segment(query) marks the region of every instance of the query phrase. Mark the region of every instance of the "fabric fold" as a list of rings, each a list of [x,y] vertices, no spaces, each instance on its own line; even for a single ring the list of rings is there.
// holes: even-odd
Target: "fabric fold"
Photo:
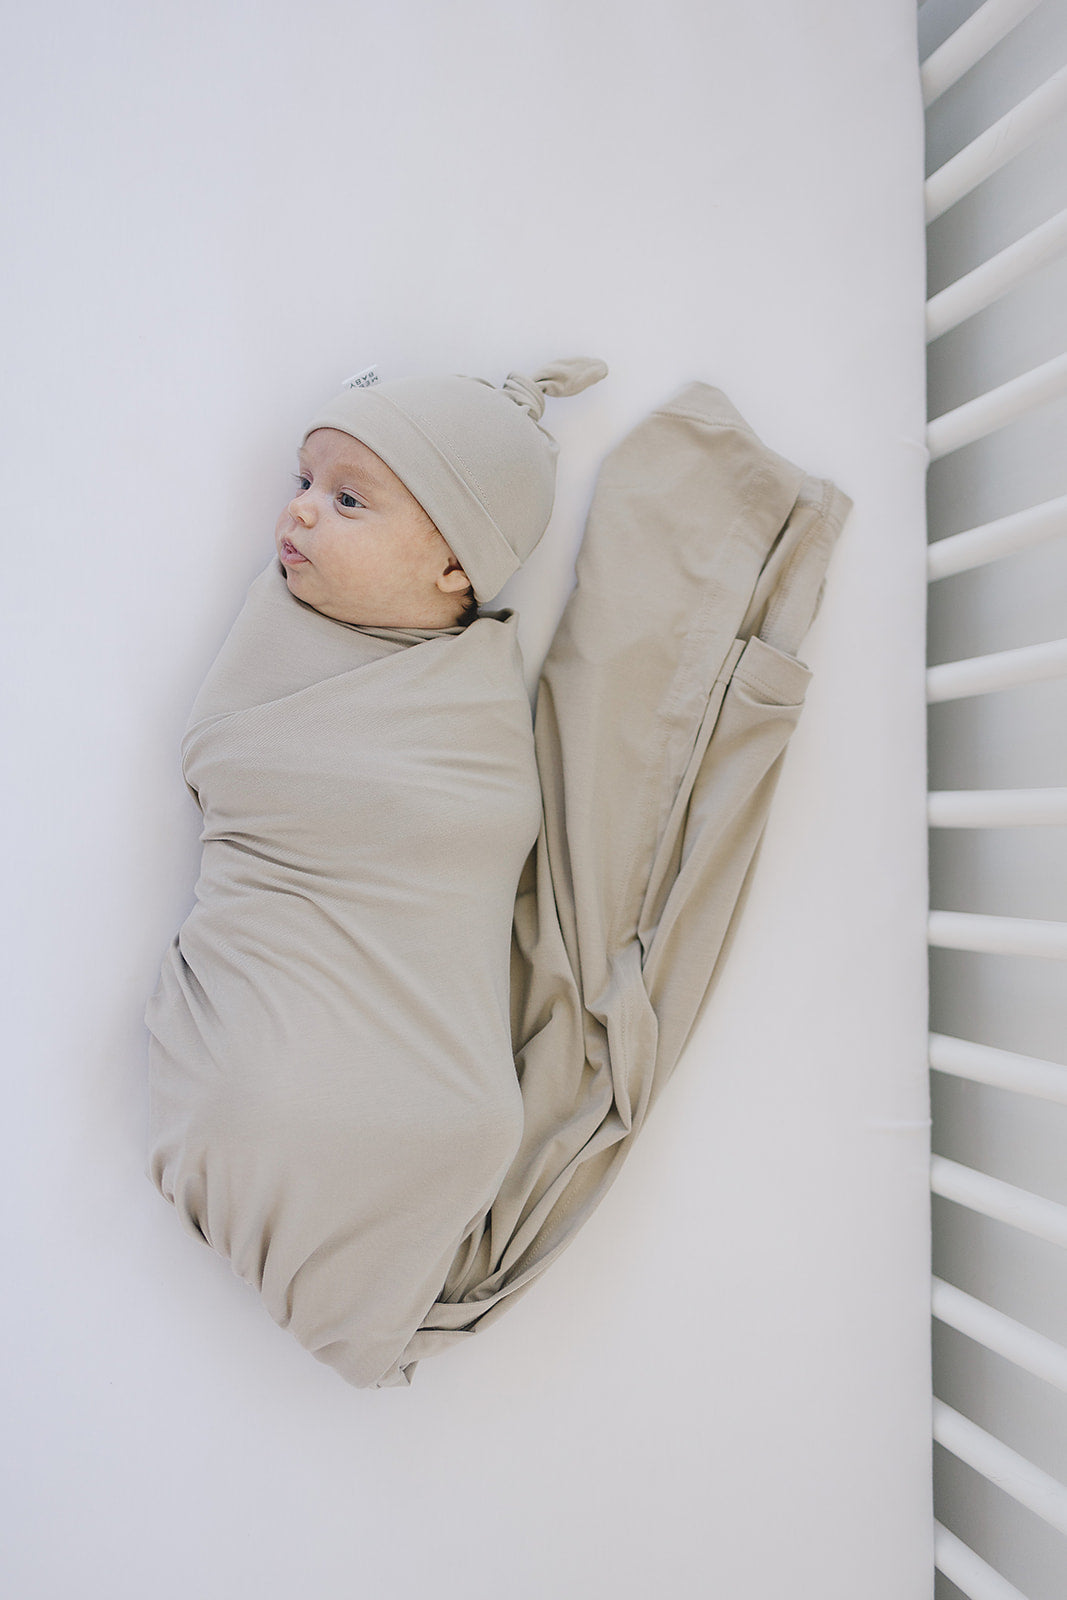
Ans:
[[[607,457],[599,474],[577,566],[577,582],[544,665],[537,704],[536,747],[546,814],[535,857],[519,886],[513,950],[513,1027],[524,1109],[524,1139],[489,1212],[466,1242],[442,1293],[385,1383],[410,1380],[412,1364],[493,1323],[547,1268],[605,1196],[656,1098],[670,1078],[724,960],[747,894],[788,740],[799,718],[811,671],[795,655],[821,601],[827,562],[852,502],[830,482],[813,478],[765,446],[720,390],[694,382],[646,418]]]

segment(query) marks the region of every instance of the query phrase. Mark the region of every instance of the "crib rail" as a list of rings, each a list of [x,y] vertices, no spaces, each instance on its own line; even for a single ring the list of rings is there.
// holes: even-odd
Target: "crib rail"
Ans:
[[[969,1420],[940,1401],[934,1400],[934,1439],[1060,1532],[1067,1533],[1067,1490],[1049,1475]]]
[[[939,540],[928,548],[928,578],[932,581],[966,571],[1040,544],[1067,532],[1067,496],[1061,496],[982,525]]]
[[[928,822],[931,827],[978,828],[1044,825],[1067,825],[1067,787],[1050,787],[1045,789],[985,791],[933,791],[928,794]]]
[[[935,1276],[933,1283],[932,1306],[934,1316],[1033,1375],[1067,1393],[1067,1349]]]
[[[960,1590],[974,1600],[1026,1600],[1021,1591],[1002,1577],[950,1531],[939,1523],[934,1524],[934,1551],[936,1567],[953,1581]]]
[[[988,0],[925,60],[921,70],[923,104],[927,108],[984,56],[1027,15],[1037,6],[1040,0]]]
[[[1067,208],[1028,233],[930,298],[926,307],[926,338],[931,342],[1004,296],[1021,283],[1027,275],[1055,259],[1067,249]]]
[[[954,260],[971,237],[995,237],[1006,204],[1004,183],[982,186],[1030,147],[1039,148],[1067,119],[1067,46],[1058,55],[1040,53],[1039,81],[933,171],[925,184],[926,217]],[[930,346],[953,332],[955,356],[979,371],[989,335],[974,332],[982,316],[1011,295],[1018,305],[1039,273],[1067,255],[1067,195],[1062,177],[1046,182],[1039,195],[1048,214],[1035,224],[1031,215],[1016,238],[998,248],[928,298],[925,333]],[[980,501],[991,463],[1006,459],[997,439],[1014,424],[1038,421],[1067,396],[1067,311],[1060,327],[1061,352],[1007,365],[1016,375],[929,419],[926,441],[931,464],[952,458],[953,484],[968,501]],[[997,1232],[977,1232],[983,1281],[997,1285],[996,1263],[1011,1258],[1012,1241],[1030,1238],[1067,1249],[1067,1205],[958,1160],[932,1156],[931,1193]],[[952,87],[966,120],[996,85],[1005,49],[993,54],[1039,6],[1039,0],[987,0],[927,55],[921,69],[923,104],[934,108]],[[933,1432],[943,1451],[1058,1533],[1067,1535],[1067,1486],[960,1411],[936,1398]],[[933,1320],[1059,1395],[1067,1395],[1067,1346],[939,1275],[932,1280]],[[942,532],[932,506],[928,571],[931,585],[1037,550],[1067,535],[1067,493],[1030,502],[959,532]],[[1000,1091],[1012,1106],[1029,1100],[1067,1108],[1067,1064],[931,1030],[928,1061],[936,1082],[964,1081],[959,1093]],[[934,788],[928,796],[929,827],[948,840],[954,830],[1053,829],[1067,825],[1067,787]],[[931,665],[926,675],[930,705],[989,697],[1067,678],[1067,637]],[[1002,961],[1067,961],[1067,922],[932,908],[927,935],[931,949],[958,951]],[[986,1518],[979,1541],[991,1546],[979,1555],[942,1518],[934,1524],[935,1569],[970,1600],[1028,1600],[998,1567],[1025,1566],[1026,1525],[1005,1507],[993,1533]],[[944,758],[974,746],[986,724],[976,715]],[[1067,1548],[1055,1573],[1042,1574],[1048,1591],[1067,1592]],[[940,0],[929,0],[920,10],[920,31],[937,31]],[[934,1141],[962,1142],[934,1108]],[[945,375],[948,342],[931,353],[931,377]],[[1067,0],[1043,0],[1044,28],[1057,4],[1067,25]],[[952,209],[967,197],[968,218],[958,223]],[[937,726],[931,725],[931,756],[938,758]],[[951,126],[953,101],[944,101],[941,114]],[[981,85],[966,76],[983,61]],[[941,1000],[932,974],[932,1006]],[[985,1104],[967,1100],[973,1115]],[[978,835],[979,848],[996,833]],[[953,1262],[950,1238],[943,1251]]]
[[[945,664],[927,669],[927,701],[931,703],[999,690],[1067,675],[1067,639],[1060,639]]]
[[[1049,126],[1067,107],[1067,68],[1065,66],[928,178],[925,189],[926,221],[933,221],[1017,155],[1046,131]]]
[[[1067,960],[1067,923],[1040,920],[932,910],[928,920],[928,941],[934,947],[998,955],[1018,955]]]
[[[927,429],[927,445],[932,461],[986,436],[1067,393],[1067,352],[1027,372],[931,421]]]
[[[1038,1058],[973,1043],[931,1031],[929,1038],[929,1065],[942,1073],[1067,1105],[1067,1067]]]
[[[1007,1223],[1035,1237],[1067,1248],[1067,1206],[1061,1205],[942,1157],[934,1156],[931,1165],[931,1185],[933,1192],[988,1217]]]

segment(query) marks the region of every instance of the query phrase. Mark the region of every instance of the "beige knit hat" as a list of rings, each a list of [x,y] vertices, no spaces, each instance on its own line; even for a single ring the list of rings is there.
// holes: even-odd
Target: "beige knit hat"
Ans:
[[[501,389],[482,379],[462,375],[378,381],[374,368],[356,377],[316,415],[303,436],[325,426],[345,432],[367,445],[394,471],[432,519],[466,573],[479,602],[491,599],[534,549],[546,528],[553,507],[558,444],[540,424],[547,397],[576,394],[608,374],[604,361],[579,357],[553,361],[529,377],[510,372]]]

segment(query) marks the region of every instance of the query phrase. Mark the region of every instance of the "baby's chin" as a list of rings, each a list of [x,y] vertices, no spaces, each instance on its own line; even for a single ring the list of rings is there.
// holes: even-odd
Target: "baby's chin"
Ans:
[[[321,582],[317,591],[315,583],[308,580],[313,570],[310,563],[303,563],[294,567],[280,562],[290,591],[303,605],[332,620],[356,626],[372,626],[365,617],[354,614],[361,609],[345,599],[340,599],[335,595],[321,593]]]
[[[354,627],[442,628],[452,626],[450,619],[430,618],[422,615],[417,601],[413,599],[410,611],[397,604],[394,596],[389,603],[369,594],[354,596],[350,593],[322,593],[322,585],[307,580],[315,574],[311,562],[291,566],[280,561],[290,592],[305,606],[332,620]]]
[[[314,586],[307,583],[307,575],[310,570],[310,565],[290,566],[279,558],[278,564],[284,576],[290,593],[304,604],[325,614],[329,614],[322,610],[322,605],[317,603],[314,596]]]

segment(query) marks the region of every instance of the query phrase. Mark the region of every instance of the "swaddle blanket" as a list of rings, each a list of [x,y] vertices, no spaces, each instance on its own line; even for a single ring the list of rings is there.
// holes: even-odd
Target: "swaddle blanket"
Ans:
[[[409,1382],[416,1362],[491,1324],[536,1280],[604,1196],[679,1056],[719,969],[748,886],[783,756],[811,675],[795,653],[819,605],[828,556],[851,503],[830,481],[815,479],[765,447],[719,390],[694,382],[646,418],[609,454],[598,478],[572,594],[540,679],[535,760],[511,616],[479,619],[465,634],[432,637],[350,629],[299,606],[273,569],[262,573],[194,708],[184,746],[185,774],[205,810],[204,860],[195,909],[171,947],[151,1004],[152,1176],[181,1215],[259,1289],[272,1316],[356,1385]]]
[[[204,1237],[262,1297],[273,1317],[355,1384],[371,1384],[396,1360],[438,1291],[464,1236],[495,1195],[521,1136],[522,1114],[510,1040],[509,943],[517,880],[541,820],[531,721],[512,616],[487,617],[437,636],[393,629],[362,631],[326,618],[292,597],[275,560],[257,580],[193,707],[183,745],[183,771],[204,812],[203,859],[194,908],[171,947],[150,1005],[152,1176],[189,1228]]]

